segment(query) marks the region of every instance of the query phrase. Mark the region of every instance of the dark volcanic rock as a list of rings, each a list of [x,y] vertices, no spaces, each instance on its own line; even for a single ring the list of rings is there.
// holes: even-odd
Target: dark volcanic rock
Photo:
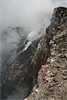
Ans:
[[[16,87],[20,88],[24,87],[25,82],[25,78],[28,74],[29,71],[31,67],[31,62],[34,54],[36,50],[38,44],[40,40],[39,38],[38,40],[34,41],[29,47],[26,51],[19,53],[18,54],[17,58],[16,59],[13,63],[9,64],[8,64],[5,66],[4,67],[1,72],[1,94],[2,92],[1,97],[2,99],[6,98],[10,93],[12,93],[13,90],[16,90]]]
[[[53,38],[53,35],[54,37],[59,30],[59,34],[63,29],[62,27],[58,27],[61,25],[65,23],[66,23],[67,19],[67,9],[63,7],[59,7],[59,8],[54,9],[54,11],[51,22],[50,26],[46,29],[46,33],[45,37],[43,37],[34,41],[28,48],[26,51],[20,53],[20,55],[18,52],[18,55],[14,62],[10,63],[12,64],[6,64],[8,65],[4,66],[1,72],[1,98],[2,99],[6,98],[7,96],[15,91],[17,91],[17,88],[22,89],[24,88],[22,87],[28,86],[29,88],[28,94],[24,97],[24,98],[29,95],[30,91],[36,82],[38,71],[40,70],[41,66],[41,65],[45,64],[47,59],[50,55],[50,49],[51,45],[49,45],[50,40]],[[18,51],[21,51],[22,47],[21,45],[21,48],[18,49]]]

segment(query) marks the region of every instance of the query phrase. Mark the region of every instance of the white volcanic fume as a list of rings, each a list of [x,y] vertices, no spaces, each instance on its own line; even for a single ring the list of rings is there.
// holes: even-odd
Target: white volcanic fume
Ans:
[[[28,40],[27,44],[26,44],[24,49],[21,51],[20,52],[20,53],[27,49],[30,44],[35,40],[43,35],[45,35],[45,31],[46,27],[50,24],[50,21],[53,11],[54,8],[60,6],[66,6],[67,8],[67,0],[0,0],[0,24],[1,22],[0,31],[0,48],[1,46],[0,51],[1,61],[0,61],[2,64],[8,62],[6,63],[10,62],[9,63],[15,59],[17,53],[16,53],[18,46],[22,39],[24,39],[24,38],[26,34],[27,37],[25,39]],[[27,87],[20,90],[18,88],[18,91],[19,93],[8,96],[7,100],[16,99],[21,99],[25,98],[26,94],[27,92],[28,94],[29,88]]]
[[[0,0],[0,14],[1,12],[0,17],[1,28],[0,31],[1,34],[0,39],[0,45],[1,49],[0,50],[1,62],[3,63],[7,56],[7,60],[9,57],[11,62],[15,57],[16,55],[16,51],[18,47],[18,42],[19,44],[21,37],[22,39],[22,34],[25,34],[25,32],[17,33],[18,32],[14,29],[10,28],[7,29],[7,27],[11,26],[12,27],[19,27],[23,28],[23,26],[25,30],[27,35],[28,35],[27,38],[30,42],[26,46],[24,50],[26,50],[30,43],[43,35],[44,35],[46,27],[50,24],[50,20],[53,12],[54,7],[59,6],[67,6],[67,0]],[[6,32],[5,34],[5,30],[6,28]]]

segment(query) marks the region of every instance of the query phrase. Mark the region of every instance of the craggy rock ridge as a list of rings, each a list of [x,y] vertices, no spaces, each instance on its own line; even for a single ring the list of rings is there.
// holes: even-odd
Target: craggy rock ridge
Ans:
[[[65,55],[65,59],[63,56],[61,50],[61,44],[59,45],[58,41],[54,41],[56,42],[53,44],[56,44],[55,47],[57,50],[53,52],[52,51],[53,55],[52,53],[53,56],[50,55],[52,54],[50,54],[53,42],[51,41],[50,43],[50,39],[51,40],[59,34],[60,35],[60,34],[64,32],[66,33],[67,22],[67,8],[62,7],[56,8],[55,7],[51,22],[50,26],[46,29],[46,34],[44,38],[44,36],[34,41],[29,47],[26,51],[20,53],[20,55],[18,52],[18,55],[14,62],[13,62],[10,64],[6,64],[6,66],[4,66],[1,72],[1,85],[0,83],[1,91],[1,96],[0,98],[3,99],[7,98],[8,96],[9,95],[17,91],[17,88],[19,88],[19,90],[24,89],[22,88],[27,87],[29,88],[26,94],[22,99],[23,99],[29,95],[30,94],[29,98],[27,99],[32,100],[38,100],[39,98],[39,94],[37,93],[41,93],[39,91],[39,89],[35,90],[31,95],[30,93],[33,87],[37,81],[38,80],[38,82],[37,87],[41,87],[42,91],[44,87],[44,89],[43,93],[41,94],[43,94],[43,98],[41,98],[41,95],[40,97],[41,100],[44,99],[48,100],[52,100],[53,99],[49,99],[47,98],[52,96],[50,95],[49,97],[49,94],[51,94],[51,90],[49,93],[48,89],[49,89],[47,84],[49,84],[49,82],[46,82],[52,80],[51,79],[46,81],[47,77],[46,79],[46,76],[45,76],[48,71],[49,73],[49,69],[50,67],[50,71],[51,71],[52,67],[51,63],[52,60],[52,64],[55,58],[51,58],[53,59],[50,61],[50,56],[52,57],[56,57],[58,55],[54,55],[57,53],[61,55],[62,55],[60,59],[60,57],[57,59],[56,60],[61,59],[64,58],[65,61],[67,59]],[[64,44],[66,45],[66,42],[64,41],[67,41],[65,37],[66,37],[66,34],[64,36],[62,35],[60,39],[60,36],[59,35],[58,39],[59,40],[61,39]],[[39,75],[38,72],[40,73],[40,69],[42,65],[44,65],[45,64],[47,65],[43,66],[44,74],[43,73],[43,71],[41,72],[41,76],[43,75],[43,77],[42,77],[40,81],[39,80],[40,74]],[[42,85],[41,80],[43,82],[43,88]],[[46,93],[47,94],[44,94],[44,90]],[[66,46],[65,46],[62,48],[66,48]],[[65,80],[63,80],[67,82],[65,77]],[[62,52],[66,52],[65,50]],[[50,73],[48,74],[50,77]],[[41,82],[41,86],[39,86],[40,84]],[[65,38],[62,38],[63,36]],[[58,49],[59,49],[60,49],[59,52]],[[58,69],[61,70],[61,69],[62,68]],[[47,89],[45,87],[46,85]],[[49,58],[48,60],[46,59]],[[63,92],[62,90],[63,95],[65,92],[63,94]],[[65,100],[67,99],[62,99]],[[57,47],[58,45],[59,47]],[[22,48],[18,48],[20,49]],[[21,51],[23,50],[19,50]],[[47,66],[49,65],[49,67]],[[58,71],[57,73],[59,73]],[[37,77],[38,74],[38,78]],[[43,80],[42,78],[43,78],[44,78]],[[34,96],[33,94],[34,92]],[[46,96],[48,95],[48,97]],[[45,67],[46,66],[48,67]],[[55,70],[54,71],[55,73]],[[48,90],[48,93],[47,92]]]
[[[47,28],[46,32],[47,32],[46,34],[50,33],[49,34],[51,35],[52,33],[56,34],[53,36],[53,39],[52,37],[50,38],[48,43],[50,43],[47,45],[50,45],[50,55],[47,60],[47,62],[43,65],[41,65],[41,68],[38,74],[37,83],[33,89],[33,91],[29,96],[29,97],[24,100],[67,100],[67,20],[66,22],[67,15],[67,9],[65,8],[59,8],[61,7],[57,8],[53,11],[55,11],[54,14],[59,14],[55,16],[52,17],[55,17],[54,21],[53,20],[52,18],[52,22],[54,22],[54,27],[50,26],[53,24],[51,23],[51,25]],[[61,20],[57,20],[58,18],[57,17],[58,15],[61,19]],[[57,24],[59,24],[59,27],[57,27]],[[52,29],[55,31],[52,32],[51,28]],[[66,16],[64,16],[65,14]],[[55,21],[56,19],[57,21]],[[66,21],[63,21],[64,20]]]

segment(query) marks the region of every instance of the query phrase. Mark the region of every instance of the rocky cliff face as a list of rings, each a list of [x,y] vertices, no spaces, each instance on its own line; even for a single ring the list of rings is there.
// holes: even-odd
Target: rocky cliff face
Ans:
[[[49,46],[50,50],[50,56],[48,58],[46,63],[44,64],[46,65],[41,65],[41,68],[38,74],[37,83],[33,89],[33,91],[28,98],[24,99],[27,100],[67,100],[67,20],[66,22],[67,14],[67,9],[65,8],[59,8],[61,7],[57,8],[53,11],[56,11],[54,12],[55,16],[53,15],[52,23],[51,24],[47,29],[47,31],[46,29],[48,35],[48,32],[51,36],[53,32],[53,37],[52,37],[46,41],[50,40],[48,41],[50,42],[47,42]],[[58,17],[62,19],[61,20],[56,17],[60,16]],[[65,18],[63,15],[65,15],[66,14]],[[57,26],[59,23],[59,27]],[[52,29],[55,31],[50,30]],[[54,26],[53,24],[54,21]],[[55,20],[56,18],[56,22]]]
[[[34,88],[32,93],[30,95],[26,100],[67,100],[67,24],[61,24],[63,25],[59,27],[61,28],[62,26],[62,30],[61,32],[57,32],[57,35],[53,37],[53,39],[48,43],[51,45],[50,52],[50,56],[47,60],[47,62],[44,66],[43,64],[38,74],[38,77],[37,82],[38,82],[36,86],[38,86],[38,88]]]
[[[45,36],[40,38],[36,40],[30,45],[26,51],[19,53],[18,54],[17,58],[10,64],[6,64],[6,66],[4,66],[1,72],[1,85],[0,83],[1,89],[1,99],[4,99],[8,97],[8,95],[12,94],[17,93],[18,90],[24,90],[26,94],[21,98],[23,99],[29,95],[29,94],[31,95],[27,98],[30,100],[34,100],[38,99],[43,100],[41,99],[50,100],[54,99],[54,98],[59,97],[59,98],[63,97],[64,96],[63,100],[66,100],[66,83],[67,81],[66,74],[65,74],[67,70],[66,69],[66,64],[67,56],[66,52],[67,40],[67,33],[66,35],[67,29],[67,8],[61,7],[57,8],[55,8],[54,11],[51,22],[50,26],[46,29],[46,34]],[[36,87],[39,87],[30,94],[31,91],[33,87],[38,80]],[[54,90],[49,90],[49,85],[51,88],[50,84],[52,85]],[[55,82],[56,80],[54,82],[55,75],[58,82]],[[55,87],[58,89],[60,88],[60,90],[61,92],[58,90],[55,91]],[[64,85],[65,91],[64,93],[62,88]],[[26,90],[23,88],[25,87],[29,88]],[[60,94],[58,97],[58,93],[62,93],[62,96]],[[20,47],[17,51],[20,50],[21,52],[21,49]],[[59,79],[62,79],[63,77],[63,81],[60,80]],[[61,68],[64,66],[65,66],[65,68]],[[56,87],[59,85],[59,88]],[[41,89],[42,93],[40,91]],[[51,96],[54,95],[54,97]],[[63,65],[62,67],[60,66]],[[61,85],[60,82],[60,81],[61,81]],[[39,95],[41,94],[42,96]],[[15,99],[17,98],[12,98]],[[52,98],[52,99],[48,99],[51,98]],[[48,57],[48,61],[47,59]],[[46,65],[44,65],[45,63]],[[43,65],[45,66],[41,66]],[[55,68],[54,66],[55,64]],[[39,71],[39,75],[38,73]],[[38,78],[37,76],[38,74]],[[41,67],[41,70],[40,69]],[[52,75],[54,76],[51,76]]]

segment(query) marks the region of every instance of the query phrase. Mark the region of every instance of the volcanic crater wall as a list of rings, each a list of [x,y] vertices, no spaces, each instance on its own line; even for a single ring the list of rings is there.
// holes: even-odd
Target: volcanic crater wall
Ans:
[[[1,96],[0,98],[3,99],[7,98],[9,94],[10,95],[12,93],[14,92],[12,91],[17,91],[17,88],[22,89],[27,86],[29,89],[30,90],[25,92],[28,92],[24,97],[23,99],[29,95],[33,87],[37,81],[37,76],[40,69],[42,65],[44,65],[46,62],[48,57],[50,57],[50,51],[51,45],[49,44],[50,40],[52,40],[54,36],[56,36],[59,32],[63,31],[63,27],[59,27],[62,25],[67,22],[67,8],[63,7],[57,7],[59,8],[55,8],[54,11],[53,15],[52,16],[51,23],[46,30],[46,34],[45,36],[38,39],[33,42],[26,51],[22,52],[19,54],[18,54],[17,58],[13,62],[9,64],[5,64],[5,65],[2,70],[1,73],[1,85],[0,83],[1,91]]]

